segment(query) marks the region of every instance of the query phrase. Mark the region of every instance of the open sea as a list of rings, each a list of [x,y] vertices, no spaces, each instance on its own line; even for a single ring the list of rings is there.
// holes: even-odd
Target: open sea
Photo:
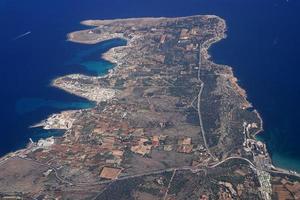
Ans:
[[[51,81],[56,77],[72,73],[82,73],[90,75],[105,74],[112,64],[100,59],[100,54],[115,46],[124,45],[124,40],[114,40],[95,45],[88,45],[76,44],[66,41],[66,34],[73,31],[86,28],[78,23],[86,19],[103,19],[137,17],[173,17],[200,14],[217,14],[226,20],[228,27],[227,38],[212,47],[210,51],[215,62],[232,66],[241,86],[247,91],[249,100],[260,113],[264,122],[264,132],[257,137],[266,142],[273,159],[275,165],[300,171],[300,109],[299,105],[300,101],[300,0],[294,0],[157,0],[146,1],[136,0],[53,0],[49,1],[33,0],[0,0],[0,112],[0,156],[20,148],[24,147],[31,137],[35,140],[53,135],[61,134],[61,132],[36,129],[28,129],[29,126],[45,118],[49,115],[63,110],[85,108],[92,107],[93,103],[50,86]]]

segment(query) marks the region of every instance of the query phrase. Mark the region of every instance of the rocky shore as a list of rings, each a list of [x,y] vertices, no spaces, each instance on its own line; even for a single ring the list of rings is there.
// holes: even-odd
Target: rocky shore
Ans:
[[[68,199],[123,199],[127,198],[144,199],[184,199],[188,196],[191,199],[273,199],[289,188],[290,195],[297,196],[298,175],[274,168],[264,144],[252,138],[262,130],[262,120],[257,111],[250,109],[251,105],[247,100],[246,92],[240,87],[231,67],[214,63],[210,58],[208,51],[211,45],[225,38],[226,24],[223,19],[212,15],[172,18],[140,18],[108,20],[89,20],[82,23],[93,28],[68,34],[69,41],[87,44],[93,44],[118,37],[127,40],[127,45],[110,49],[102,57],[116,65],[104,76],[87,76],[79,74],[68,75],[55,79],[52,84],[54,86],[97,103],[94,108],[64,112],[52,115],[38,125],[46,129],[62,129],[67,130],[62,137],[50,138],[29,144],[27,148],[11,154],[0,161],[0,180],[6,180],[0,186],[0,191],[8,194],[19,192],[29,198]],[[20,164],[27,166],[22,170],[10,167]],[[17,185],[12,190],[6,185]]]

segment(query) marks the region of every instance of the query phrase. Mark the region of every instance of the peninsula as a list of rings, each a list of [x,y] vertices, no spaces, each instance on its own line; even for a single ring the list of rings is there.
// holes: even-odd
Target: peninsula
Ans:
[[[66,111],[53,115],[37,125],[49,129],[65,129],[64,135],[60,137],[53,137],[30,144],[25,148],[7,155],[0,159],[0,198],[35,199],[158,199],[166,200],[197,199],[300,199],[300,176],[296,173],[274,167],[264,143],[256,140],[255,135],[261,131],[263,126],[262,121],[258,113],[247,100],[246,93],[238,84],[231,67],[217,64],[209,59],[208,49],[213,44],[225,38],[226,24],[224,20],[214,15],[205,15],[174,18],[141,18],[106,20],[90,20],[81,22],[94,28],[69,33],[68,40],[89,45],[117,38],[126,39],[127,45],[113,48],[101,56],[116,65],[106,76],[88,76],[80,74],[66,75],[53,81],[53,86],[95,102],[97,106],[89,109]]]

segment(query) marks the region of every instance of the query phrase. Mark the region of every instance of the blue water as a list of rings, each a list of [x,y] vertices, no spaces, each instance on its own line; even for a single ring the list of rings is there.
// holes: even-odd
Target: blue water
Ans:
[[[62,101],[50,100],[35,98],[22,98],[17,101],[16,104],[15,112],[19,115],[25,115],[29,113],[33,112],[44,107],[50,107],[58,109],[82,109],[89,108],[93,106],[94,106],[92,102],[81,101],[67,102]]]
[[[296,0],[196,0],[153,0],[149,1],[131,0],[116,0],[104,1],[90,0],[86,1],[74,0],[55,0],[49,1],[29,0],[25,1],[15,0],[0,0],[0,23],[1,27],[0,36],[0,72],[1,110],[0,123],[1,129],[0,154],[4,154],[21,146],[28,141],[29,137],[39,135],[40,131],[32,130],[26,128],[31,124],[44,118],[49,114],[66,109],[85,107],[89,107],[89,102],[49,86],[50,81],[55,77],[71,73],[102,74],[110,67],[109,63],[99,59],[101,52],[119,43],[94,45],[82,45],[66,42],[65,36],[68,32],[85,28],[78,23],[82,20],[99,18],[103,19],[152,16],[182,16],[198,14],[215,14],[224,18],[228,25],[228,38],[217,44],[211,50],[213,59],[220,63],[231,65],[242,86],[247,91],[249,99],[262,115],[264,122],[265,133],[259,136],[267,143],[275,164],[300,170],[300,148],[300,131],[298,127],[300,116],[300,109],[298,105],[300,101],[299,57],[300,31],[300,2]],[[18,40],[11,41],[17,36],[28,31],[32,33]],[[45,135],[54,133],[42,133]]]

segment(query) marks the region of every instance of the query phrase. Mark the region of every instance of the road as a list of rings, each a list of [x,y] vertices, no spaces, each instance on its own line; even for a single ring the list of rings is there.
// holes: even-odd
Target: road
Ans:
[[[172,177],[170,179],[167,190],[166,191],[164,196],[164,200],[166,200],[168,195],[169,190],[171,186],[173,179],[176,173],[176,168],[173,172]]]
[[[202,136],[204,143],[204,145],[209,155],[215,160],[216,160],[216,157],[211,153],[209,148],[207,144],[206,136],[203,124],[201,112],[201,96],[203,91],[204,85],[204,83],[200,78],[201,69],[202,65],[202,61],[201,56],[202,58],[201,49],[201,45],[200,43],[199,51],[199,55],[198,72],[198,80],[201,82],[200,89],[198,96],[198,106],[197,104],[198,110],[199,122]]]
[[[211,166],[208,168],[214,168],[222,164],[227,161],[235,159],[243,160],[249,163],[252,167],[256,168],[256,166],[248,159],[242,157],[232,156],[233,157],[229,157],[219,162],[218,163]]]
[[[45,164],[41,162],[27,158],[19,157],[20,156],[16,156],[8,159],[6,161],[10,159],[21,159],[25,160],[30,161],[53,170],[55,177],[60,181],[71,186],[77,187],[81,187],[97,185],[104,184],[109,184],[109,185],[119,181],[131,179],[146,176],[161,174],[167,172],[173,172],[168,186],[168,190],[167,191],[170,189],[172,180],[175,176],[177,171],[185,171],[187,170],[192,172],[193,173],[197,173],[201,171],[205,172],[209,170],[217,167],[226,162],[230,160],[236,159],[246,161],[253,169],[257,170],[256,166],[249,159],[242,157],[235,156],[229,157],[213,165],[209,166],[202,167],[192,166],[186,166],[175,168],[170,168],[152,171],[146,172],[145,173],[126,176],[126,175],[113,180],[104,180],[93,182],[80,182],[82,183],[67,181],[65,178],[60,176],[57,169],[49,164]],[[271,173],[283,174],[295,176],[299,178],[300,178],[300,175],[292,173],[287,170],[279,169],[275,170],[265,169],[261,169],[264,171]],[[168,192],[165,192],[165,197],[167,196]],[[96,196],[99,196],[103,191],[102,191]],[[4,165],[5,162],[0,163]]]
[[[27,158],[19,157],[17,155],[17,158],[24,160],[30,161],[40,165],[52,169],[55,174],[56,178],[63,183],[66,183],[70,185],[73,185],[73,183],[65,180],[65,179],[59,176],[58,171],[56,168],[48,164],[45,164],[36,160],[31,159]]]
[[[10,159],[16,158],[31,161],[36,163],[47,168],[52,169],[55,176],[60,182],[68,184],[71,186],[76,186],[80,187],[96,185],[103,184],[111,184],[115,182],[130,179],[146,176],[159,174],[167,172],[173,172],[172,176],[169,183],[167,190],[165,194],[165,199],[171,186],[172,181],[177,171],[190,170],[193,174],[201,171],[206,171],[217,167],[230,160],[234,160],[234,159],[246,161],[252,168],[257,169],[256,165],[248,159],[243,157],[234,156],[226,158],[212,165],[203,167],[196,166],[196,167],[189,166],[185,166],[177,168],[170,168],[153,171],[146,172],[141,174],[129,175],[122,176],[114,180],[104,180],[93,182],[81,182],[77,183],[68,181],[63,177],[59,175],[58,169],[48,164],[43,163],[32,159],[17,156],[13,157],[0,160],[0,166],[6,162]],[[206,138],[206,134],[204,129],[202,117],[201,112],[201,98],[203,90],[205,85],[201,78],[202,59],[201,58],[201,44],[199,50],[198,76],[198,80],[200,83],[200,90],[197,98],[196,96],[192,103],[198,98],[197,109],[201,134],[203,139],[204,145],[209,155],[215,160],[217,159],[210,151]],[[279,169],[275,170],[267,169],[262,169],[262,170],[270,173],[274,173],[290,175],[295,176],[300,178],[300,175],[292,173],[287,170]],[[100,191],[102,192],[97,195],[99,195],[104,191]]]

